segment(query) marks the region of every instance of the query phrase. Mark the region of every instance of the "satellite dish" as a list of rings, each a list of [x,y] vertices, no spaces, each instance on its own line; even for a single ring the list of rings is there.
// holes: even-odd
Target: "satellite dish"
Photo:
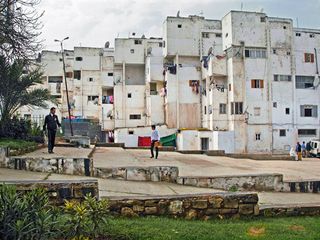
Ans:
[[[105,48],[109,48],[110,46],[110,42],[108,40],[105,44]]]

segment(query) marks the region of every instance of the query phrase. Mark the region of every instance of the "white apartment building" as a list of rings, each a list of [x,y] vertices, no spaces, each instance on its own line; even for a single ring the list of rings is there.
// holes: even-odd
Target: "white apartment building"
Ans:
[[[163,24],[163,38],[153,38],[137,37],[133,34],[129,37],[115,39],[115,48],[92,48],[76,47],[71,51],[66,51],[67,78],[73,116],[98,121],[103,131],[114,131],[115,142],[124,143],[129,147],[137,147],[139,136],[150,136],[150,125],[159,125],[160,133],[163,137],[177,132],[177,149],[182,150],[224,150],[228,153],[286,153],[298,141],[307,141],[319,137],[320,128],[319,111],[320,99],[319,72],[320,30],[294,28],[291,19],[269,17],[264,13],[237,11],[231,11],[220,20],[212,20],[199,16],[179,17],[167,17]],[[61,58],[61,53],[44,51],[41,58],[44,68],[45,85],[61,104],[59,108],[62,116],[67,116],[67,108]],[[30,114],[34,109],[23,109]]]

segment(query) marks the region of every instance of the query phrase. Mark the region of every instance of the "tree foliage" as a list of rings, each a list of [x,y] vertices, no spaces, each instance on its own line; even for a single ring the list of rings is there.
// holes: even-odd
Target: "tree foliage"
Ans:
[[[4,58],[0,56],[0,109],[1,119],[0,124],[5,122],[11,119],[15,112],[21,107],[30,105],[33,106],[46,107],[45,101],[49,100],[51,99],[49,90],[42,88],[36,85],[42,83],[42,74],[39,68],[30,69],[25,73],[25,65],[22,61],[16,60],[12,63],[8,62]]]
[[[41,33],[42,24],[40,20],[43,13],[38,13],[37,8],[41,0],[0,0],[0,55],[4,56],[7,60],[13,61],[16,59],[27,61],[35,58],[36,54],[42,47],[41,41],[38,39]]]

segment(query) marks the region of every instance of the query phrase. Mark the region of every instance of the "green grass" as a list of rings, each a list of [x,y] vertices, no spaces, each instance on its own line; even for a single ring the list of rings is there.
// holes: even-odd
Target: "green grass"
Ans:
[[[320,239],[320,217],[301,217],[279,218],[271,218],[243,220],[221,220],[199,221],[192,221],[162,218],[156,218],[151,217],[147,218],[137,218],[133,219],[117,218],[110,220],[106,230],[112,236],[122,236],[126,239],[153,240],[167,240],[174,239],[189,240],[216,239],[220,240],[245,239],[254,239],[289,240],[302,239],[306,240],[310,239]],[[259,229],[264,229],[264,233],[253,236],[249,234],[251,227]]]
[[[12,150],[27,149],[33,147],[31,148],[35,148],[37,145],[37,143],[35,142],[22,140],[16,139],[5,139],[1,138],[0,141],[0,147],[8,147]]]

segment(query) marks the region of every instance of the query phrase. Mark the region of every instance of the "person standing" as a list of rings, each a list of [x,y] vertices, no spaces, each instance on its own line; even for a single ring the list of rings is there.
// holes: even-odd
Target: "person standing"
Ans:
[[[302,153],[302,157],[305,158],[306,156],[306,145],[304,140],[301,146]]]
[[[299,142],[297,142],[296,149],[295,148],[298,157],[298,161],[301,161],[302,159],[302,157],[301,146]]]
[[[47,128],[48,136],[48,153],[53,153],[53,149],[55,144],[55,140],[56,132],[58,127],[61,127],[61,125],[57,116],[55,113],[56,113],[56,108],[54,107],[53,106],[50,110],[50,114],[45,117],[45,121],[43,127],[43,131],[46,131]]]
[[[309,141],[306,145],[307,158],[308,157],[310,157],[310,152],[312,148],[311,147],[311,141]]]
[[[160,135],[158,130],[157,130],[155,125],[152,125],[151,143],[151,157],[149,158],[154,158],[154,147],[156,151],[155,159],[159,158],[158,157],[158,155],[159,147],[158,149],[160,139]]]

